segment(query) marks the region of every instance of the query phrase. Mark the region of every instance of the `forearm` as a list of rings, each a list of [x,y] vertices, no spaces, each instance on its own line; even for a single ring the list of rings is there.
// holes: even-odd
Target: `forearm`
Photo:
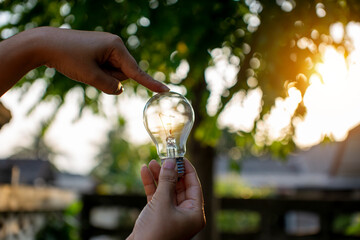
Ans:
[[[44,64],[46,60],[43,53],[42,39],[44,36],[39,29],[33,29],[18,34],[4,41],[0,42],[0,97],[8,90],[29,71]]]

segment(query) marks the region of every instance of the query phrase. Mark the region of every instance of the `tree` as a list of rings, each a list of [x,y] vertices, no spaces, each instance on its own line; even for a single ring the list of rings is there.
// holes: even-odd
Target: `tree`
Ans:
[[[360,4],[354,0],[324,1],[298,1],[292,0],[284,1],[257,1],[253,0],[243,1],[187,0],[145,1],[126,0],[106,1],[85,0],[79,1],[51,1],[47,0],[31,1],[4,1],[0,3],[1,9],[13,13],[10,22],[0,28],[2,37],[33,27],[42,25],[67,26],[77,29],[107,31],[117,34],[122,37],[142,68],[159,80],[176,85],[183,85],[187,90],[186,96],[192,103],[196,116],[196,121],[188,145],[188,154],[195,164],[203,184],[208,222],[206,229],[202,234],[202,239],[212,239],[217,235],[211,232],[215,229],[213,219],[213,165],[216,154],[215,147],[222,138],[224,131],[242,153],[252,152],[258,154],[269,151],[277,156],[284,157],[296,147],[293,140],[294,128],[291,121],[282,138],[269,141],[266,134],[261,142],[257,141],[256,136],[259,130],[259,126],[270,111],[278,97],[286,97],[288,88],[295,87],[304,94],[308,84],[308,78],[315,71],[309,62],[316,62],[319,57],[319,51],[296,47],[296,42],[303,37],[311,39],[311,34],[315,30],[320,34],[329,35],[329,25],[337,21],[345,23],[351,20],[359,20],[358,16]],[[228,128],[222,130],[216,127],[218,117],[237,93],[246,93],[256,88],[262,89],[262,104],[251,131],[238,130],[229,134]],[[229,62],[234,55],[239,61],[239,70],[236,83],[225,87],[220,93],[220,101],[214,114],[210,115],[206,109],[211,93],[203,72],[215,62],[210,53],[214,48],[221,48],[228,53]],[[100,94],[90,97],[85,94],[87,86],[68,80],[60,74],[44,68],[40,68],[25,77],[26,81],[33,81],[42,76],[49,83],[42,100],[56,96],[63,101],[67,92],[75,86],[79,86],[84,89],[83,101],[80,108],[89,107],[98,113],[99,109],[97,102]],[[182,76],[172,77],[179,65],[185,61],[189,64],[189,71]],[[306,110],[301,101],[292,117],[302,116]],[[312,39],[316,46],[320,45],[323,39]],[[127,83],[137,90],[143,87]],[[18,86],[26,87],[23,80]]]
[[[105,194],[137,193],[138,194],[143,192],[143,188],[140,176],[140,169],[142,164],[146,163],[150,159],[156,159],[156,151],[155,147],[149,144],[141,145],[139,146],[131,144],[124,139],[125,122],[124,119],[120,118],[118,123],[114,127],[108,134],[107,141],[100,146],[100,151],[96,158],[98,165],[92,170],[91,175],[97,179],[100,185],[98,191]]]
[[[15,153],[9,158],[18,159],[26,159],[33,160],[31,159],[37,160],[37,159],[49,161],[53,164],[54,164],[53,157],[57,155],[62,155],[64,154],[58,151],[57,151],[47,144],[47,143],[44,138],[44,132],[41,131],[33,136],[32,135],[33,140],[32,144],[28,147],[18,147],[15,151]]]

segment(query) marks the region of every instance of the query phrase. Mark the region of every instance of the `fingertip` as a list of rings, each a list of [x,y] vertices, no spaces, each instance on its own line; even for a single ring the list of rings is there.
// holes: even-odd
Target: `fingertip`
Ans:
[[[151,173],[148,167],[144,164],[141,168],[141,169],[140,173],[143,184],[145,185],[153,183],[153,178]]]
[[[167,85],[160,83],[163,84],[159,87],[159,91],[157,92],[169,92],[170,90],[170,88],[166,86]]]
[[[122,75],[123,75],[134,80],[152,91],[157,92],[166,92],[170,90],[166,85],[152,78],[151,76],[141,69],[134,58],[129,52],[123,43],[120,41],[118,46],[118,50],[120,50],[119,55],[116,55],[112,63],[112,65],[121,70]]]
[[[156,170],[161,168],[160,164],[155,160],[151,160],[149,164],[149,168],[152,170]]]
[[[148,168],[146,164],[144,164],[141,166],[140,173],[140,174],[142,178],[147,174]]]
[[[133,75],[129,75],[132,79],[154,92],[166,92],[170,91],[170,88],[168,87],[163,83],[154,79],[148,74],[139,68],[137,68],[137,73]]]
[[[175,159],[173,159],[169,158],[171,159],[166,159],[162,165],[159,176],[159,182],[166,182],[171,183],[175,185],[178,179],[177,172],[175,169],[176,165],[176,163]]]
[[[158,180],[161,168],[160,164],[155,160],[151,160],[149,164],[149,168],[153,176],[155,181],[157,182]]]
[[[159,163],[155,160],[151,160],[149,164],[149,168],[152,169],[160,169],[161,167]]]
[[[153,164],[158,162],[154,159],[152,159],[149,164]]]
[[[152,80],[148,82],[146,87],[147,87],[151,90],[155,92],[159,92],[157,93],[164,92],[169,92],[170,90],[170,88],[168,87],[163,83],[156,80],[155,80],[149,76]]]
[[[175,169],[176,165],[176,163],[175,159],[171,158],[168,159],[167,158],[163,164],[163,168],[168,169]]]

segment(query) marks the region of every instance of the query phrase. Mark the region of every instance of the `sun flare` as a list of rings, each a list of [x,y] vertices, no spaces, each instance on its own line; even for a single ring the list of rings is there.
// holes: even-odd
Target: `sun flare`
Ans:
[[[352,68],[359,68],[359,58],[349,57],[345,59],[344,53],[329,45],[324,48],[321,62],[317,63],[316,68],[316,72],[309,78],[309,86],[304,96],[304,101],[307,111],[304,121],[297,122],[295,140],[299,145],[304,147],[313,145],[321,141],[324,136],[328,136],[337,141],[340,141],[345,139],[349,130],[359,124],[360,120],[360,87],[360,76],[357,71]]]

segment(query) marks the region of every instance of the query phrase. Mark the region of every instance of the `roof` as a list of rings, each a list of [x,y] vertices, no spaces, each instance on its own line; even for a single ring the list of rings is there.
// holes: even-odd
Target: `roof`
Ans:
[[[341,142],[337,153],[334,159],[331,171],[330,172],[331,175],[334,176],[355,177],[360,178],[360,138],[360,124],[354,128],[350,130],[348,136],[345,141]]]
[[[15,166],[19,169],[20,173],[19,183],[32,185],[36,184],[40,181],[43,183],[50,183],[54,182],[56,170],[54,166],[48,161],[43,160],[39,159],[0,159],[0,183],[11,183],[11,174],[12,170]]]
[[[341,142],[323,143],[312,147],[306,150],[300,150],[289,156],[286,161],[275,160],[268,156],[244,159],[241,166],[241,175],[243,179],[253,186],[272,186],[277,188],[296,189],[308,189],[312,188],[316,189],[337,190],[360,190],[360,125],[349,131],[347,139]]]

